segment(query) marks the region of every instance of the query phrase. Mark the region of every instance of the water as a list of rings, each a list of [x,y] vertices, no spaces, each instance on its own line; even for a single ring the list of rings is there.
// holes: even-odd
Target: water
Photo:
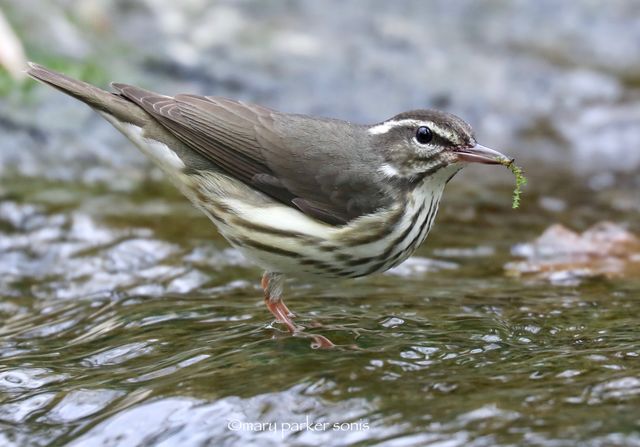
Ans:
[[[279,5],[262,2],[193,2],[178,9],[176,2],[120,3],[63,11],[63,1],[28,9],[8,2],[2,6],[38,60],[94,74],[100,86],[112,79],[139,84],[164,92],[193,91],[242,98],[289,111],[337,116],[367,123],[414,107],[435,106],[456,112],[473,123],[481,143],[518,157],[529,179],[519,211],[509,209],[513,178],[504,167],[476,166],[465,170],[448,185],[432,234],[415,256],[389,273],[345,282],[287,284],[286,301],[308,333],[325,335],[338,346],[330,350],[312,349],[310,338],[290,336],[266,311],[259,286],[261,271],[249,264],[134,148],[96,115],[54,91],[22,87],[0,99],[0,444],[93,446],[190,445],[586,446],[640,446],[640,280],[638,151],[638,75],[636,6],[631,2],[569,4],[522,2],[516,7],[500,2],[369,2],[369,9],[330,1]],[[608,230],[594,238],[582,233],[597,224]]]
[[[508,189],[499,194],[506,199],[501,208],[481,210],[483,225],[466,222],[460,203],[446,204],[430,240],[415,257],[390,274],[335,284],[289,284],[287,301],[309,332],[325,335],[339,346],[332,350],[311,350],[309,339],[289,336],[264,308],[258,281],[261,274],[221,241],[206,220],[169,189],[161,202],[157,195],[163,184],[150,184],[134,192],[101,196],[76,185],[56,185],[17,181],[5,187],[2,218],[3,276],[0,336],[0,415],[3,443],[8,444],[137,445],[146,444],[233,445],[242,441],[278,446],[283,438],[292,445],[349,444],[424,445],[443,441],[448,445],[569,444],[581,440],[591,445],[631,445],[639,442],[637,417],[640,400],[640,344],[637,337],[640,283],[637,277],[588,277],[573,285],[554,285],[544,278],[506,276],[503,266],[515,257],[509,252],[513,242],[527,240],[539,225],[525,222],[533,206],[517,212],[508,210]]]

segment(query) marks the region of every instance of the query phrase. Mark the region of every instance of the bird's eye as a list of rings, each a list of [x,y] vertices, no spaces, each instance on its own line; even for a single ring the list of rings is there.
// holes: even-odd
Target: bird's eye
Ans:
[[[430,128],[425,126],[422,126],[417,129],[416,134],[416,139],[418,143],[422,144],[426,144],[430,142],[433,138],[433,134]]]

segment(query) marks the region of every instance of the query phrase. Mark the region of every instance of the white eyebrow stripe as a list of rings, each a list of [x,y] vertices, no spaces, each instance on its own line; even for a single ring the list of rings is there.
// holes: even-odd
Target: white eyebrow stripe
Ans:
[[[431,126],[432,131],[442,138],[449,141],[454,142],[456,141],[456,137],[455,133],[448,128],[444,128],[439,126],[432,123],[432,128]]]
[[[441,126],[431,121],[408,119],[404,119],[402,120],[389,120],[368,129],[368,133],[372,135],[379,135],[388,133],[391,130],[397,127],[410,125],[416,127],[423,126],[427,126],[438,135],[446,139],[455,143],[457,136],[450,128]]]
[[[377,135],[384,134],[388,132],[392,129],[396,127],[407,125],[415,125],[413,126],[422,125],[430,125],[431,123],[419,120],[411,119],[405,119],[401,120],[393,120],[387,121],[372,127],[368,129],[369,134],[373,135]]]

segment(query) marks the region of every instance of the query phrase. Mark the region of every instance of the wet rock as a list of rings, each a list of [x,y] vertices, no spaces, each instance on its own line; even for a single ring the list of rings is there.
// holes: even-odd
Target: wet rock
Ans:
[[[531,275],[561,284],[576,284],[584,277],[603,276],[610,278],[640,273],[640,238],[619,225],[609,222],[601,222],[580,233],[571,230],[559,224],[551,226],[537,239],[530,243],[516,245],[512,250],[512,254],[526,258],[522,261],[509,262],[505,267],[508,273],[516,276]]]

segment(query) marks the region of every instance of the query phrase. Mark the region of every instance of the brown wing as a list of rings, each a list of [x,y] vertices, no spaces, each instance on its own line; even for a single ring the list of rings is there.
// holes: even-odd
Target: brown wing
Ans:
[[[319,120],[299,115],[286,115],[260,106],[246,104],[223,98],[191,95],[163,96],[136,87],[120,84],[112,84],[121,95],[137,104],[193,150],[210,160],[229,174],[285,204],[296,208],[310,216],[330,224],[343,224],[355,218],[389,205],[391,198],[375,170],[371,174],[371,165],[378,166],[381,162],[376,155],[358,145],[358,135],[352,133],[365,131],[338,120]],[[352,147],[356,144],[355,153],[345,152],[344,145]]]

